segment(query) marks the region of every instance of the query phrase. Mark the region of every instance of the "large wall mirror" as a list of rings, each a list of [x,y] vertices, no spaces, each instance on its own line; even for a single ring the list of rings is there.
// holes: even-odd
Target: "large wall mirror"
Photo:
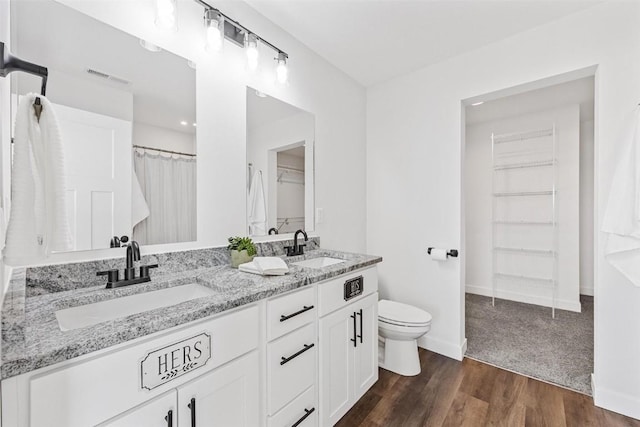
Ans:
[[[263,93],[253,88],[247,88],[247,221],[249,234],[254,237],[272,234],[292,233],[299,229],[311,231],[314,225],[314,143],[315,121],[314,115]]]
[[[11,4],[12,22],[12,52],[23,59],[48,67],[49,73],[47,96],[55,106],[63,138],[68,192],[68,213],[74,241],[74,250],[91,250],[111,247],[114,237],[128,236],[143,245],[196,241],[197,237],[196,222],[196,107],[195,66],[186,59],[168,52],[52,0],[34,2],[13,0]],[[40,79],[21,73],[14,73],[12,77],[12,97],[16,103],[21,95],[40,91]]]

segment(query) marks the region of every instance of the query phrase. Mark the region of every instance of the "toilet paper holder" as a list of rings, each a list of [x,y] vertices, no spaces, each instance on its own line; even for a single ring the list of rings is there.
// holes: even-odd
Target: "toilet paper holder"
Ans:
[[[458,257],[458,250],[454,249],[452,249],[447,251],[447,257]],[[434,247],[430,247],[427,250],[427,252],[430,256],[432,249],[436,249]]]

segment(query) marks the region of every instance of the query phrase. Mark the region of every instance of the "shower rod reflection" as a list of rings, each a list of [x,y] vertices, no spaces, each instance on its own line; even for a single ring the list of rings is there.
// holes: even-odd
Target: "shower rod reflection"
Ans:
[[[156,151],[173,154],[187,156],[193,157],[197,157],[197,155],[196,154],[180,152],[169,150],[157,148],[138,145],[133,144],[135,145],[132,145],[133,148],[137,148],[145,150],[151,150]]]

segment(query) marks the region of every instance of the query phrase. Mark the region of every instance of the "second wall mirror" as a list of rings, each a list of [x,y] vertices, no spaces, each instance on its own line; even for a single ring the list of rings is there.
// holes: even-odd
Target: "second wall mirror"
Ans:
[[[299,229],[312,231],[314,226],[314,145],[315,119],[314,115],[249,87],[247,91],[247,216],[248,234],[254,237],[276,234],[292,233]]]

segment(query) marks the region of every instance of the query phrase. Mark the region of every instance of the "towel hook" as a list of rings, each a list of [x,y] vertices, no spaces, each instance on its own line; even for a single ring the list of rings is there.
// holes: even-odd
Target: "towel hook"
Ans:
[[[46,96],[46,91],[48,76],[48,68],[25,61],[12,55],[5,47],[4,42],[0,42],[0,77],[6,77],[11,73],[15,71],[19,71],[38,76],[42,78],[41,91],[41,95]],[[36,97],[33,107],[38,121],[39,121],[43,108],[40,97]]]

